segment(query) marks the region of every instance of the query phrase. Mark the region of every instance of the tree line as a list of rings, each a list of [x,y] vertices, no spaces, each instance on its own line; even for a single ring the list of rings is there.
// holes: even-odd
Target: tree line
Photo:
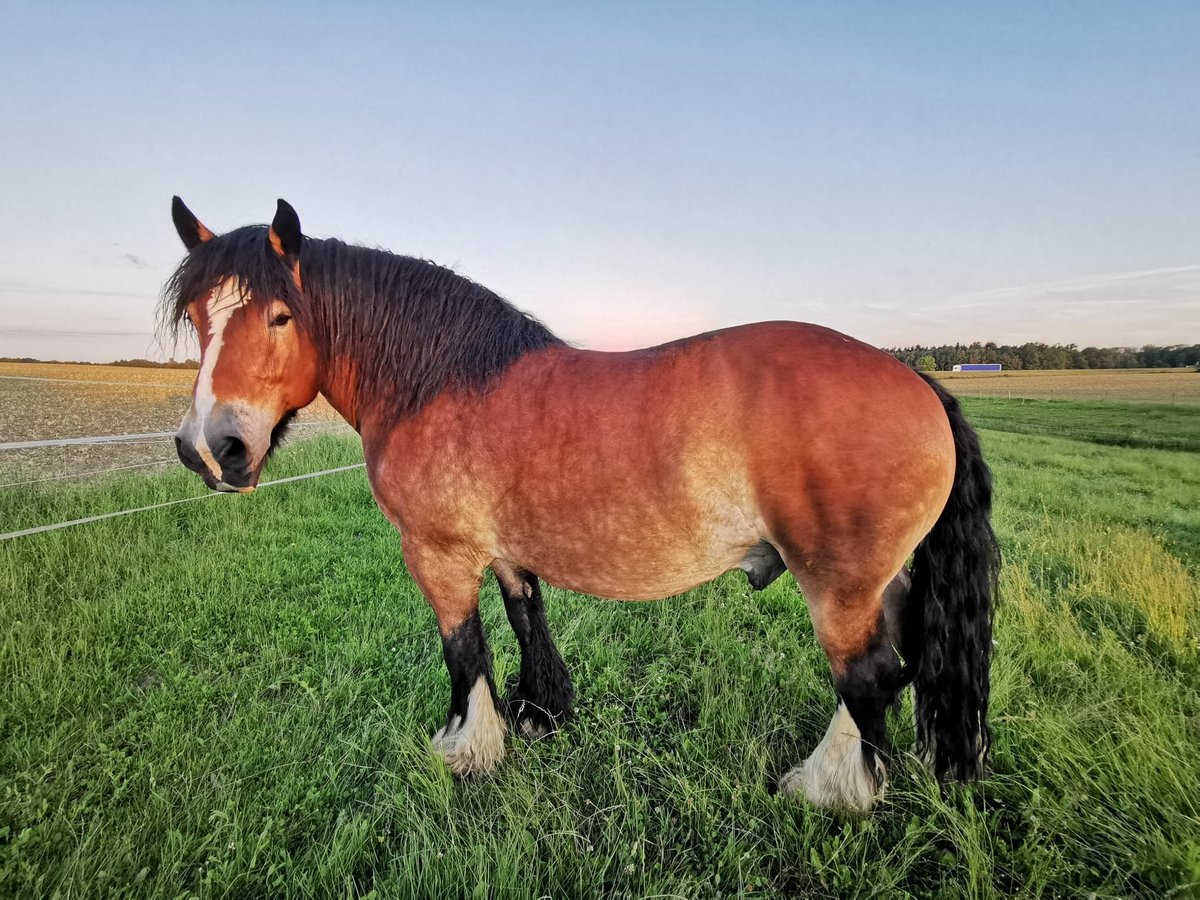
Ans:
[[[1168,368],[1200,365],[1200,344],[1159,346],[1147,345],[1140,348],[1092,347],[1079,348],[1074,344],[1061,345],[1031,342],[1020,345],[1001,345],[993,342],[977,343],[891,348],[886,351],[908,365],[923,370],[950,370],[956,365],[971,363],[1000,363],[1004,369],[1103,369],[1126,368]]]
[[[1088,347],[1080,349],[1074,344],[1061,345],[1031,342],[1020,345],[1005,345],[975,342],[971,344],[928,346],[919,345],[901,348],[890,348],[885,351],[910,366],[924,371],[951,370],[956,365],[971,363],[1000,363],[1004,369],[1102,369],[1125,368],[1164,368],[1200,366],[1200,344],[1186,345],[1146,345],[1140,348],[1106,348]],[[107,363],[77,363],[73,364],[119,366],[141,368],[199,369],[199,361],[190,359],[178,361],[173,358],[165,362],[142,359],[122,359]],[[25,358],[0,357],[0,362],[31,363],[60,361]]]

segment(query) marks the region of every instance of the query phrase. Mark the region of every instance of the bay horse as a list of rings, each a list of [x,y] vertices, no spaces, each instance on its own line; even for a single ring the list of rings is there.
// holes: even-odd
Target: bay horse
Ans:
[[[916,750],[938,777],[972,781],[985,769],[991,735],[987,720],[993,599],[1000,555],[990,523],[992,484],[976,435],[948,391],[879,350],[824,327],[790,322],[747,324],[628,353],[578,350],[491,291],[434,263],[338,241],[304,236],[295,209],[280,199],[272,224],[214,234],[175,196],[172,219],[188,253],[164,287],[160,318],[170,328],[195,327],[202,353],[192,401],[175,439],[180,460],[215,490],[253,491],[265,461],[295,413],[321,394],[361,436],[370,486],[378,506],[399,531],[406,565],[436,615],[451,686],[448,717],[431,742],[456,776],[491,771],[505,756],[506,716],[529,736],[555,731],[572,710],[574,688],[547,624],[540,582],[617,600],[650,600],[678,594],[736,568],[760,591],[787,570],[801,587],[818,639],[828,659],[838,702],[829,728],[812,755],[781,778],[780,789],[820,805],[867,810],[884,791],[889,745],[885,713],[909,682],[914,686]],[[478,608],[482,577],[492,568],[522,653],[518,681],[504,702],[499,700]]]

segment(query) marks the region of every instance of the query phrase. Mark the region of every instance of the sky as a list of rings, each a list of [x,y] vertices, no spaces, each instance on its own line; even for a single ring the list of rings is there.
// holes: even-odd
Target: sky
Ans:
[[[306,231],[432,259],[485,284],[580,346],[623,350],[752,320],[789,319],[822,323],[880,346],[995,340],[1129,346],[1200,341],[1200,3],[1187,3],[792,3],[394,3],[12,4],[0,6],[0,356],[103,360],[188,353],[154,338],[157,291],[184,253],[169,219],[170,197],[177,192],[214,232],[271,219],[278,196],[295,205]]]

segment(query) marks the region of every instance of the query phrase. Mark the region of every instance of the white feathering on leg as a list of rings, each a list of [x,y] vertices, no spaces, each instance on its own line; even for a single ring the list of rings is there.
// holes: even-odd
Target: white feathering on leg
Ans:
[[[780,790],[791,795],[802,792],[809,802],[820,808],[843,807],[866,813],[883,794],[883,764],[876,759],[879,782],[869,772],[863,752],[860,731],[844,704],[840,703],[820,744],[806,761],[789,771],[780,782]]]
[[[434,735],[431,742],[434,750],[441,756],[454,774],[460,776],[491,771],[501,762],[505,754],[505,723],[496,710],[486,678],[480,676],[469,695],[466,719],[455,716],[451,722]]]

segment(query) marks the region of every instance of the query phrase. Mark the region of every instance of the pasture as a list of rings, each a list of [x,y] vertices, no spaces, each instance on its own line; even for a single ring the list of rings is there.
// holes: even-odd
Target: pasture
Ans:
[[[510,734],[508,758],[496,776],[456,783],[428,750],[428,736],[442,724],[448,681],[432,614],[405,571],[396,534],[375,508],[361,470],[226,496],[0,543],[0,893],[183,896],[344,895],[415,896],[987,896],[1002,894],[1189,896],[1200,887],[1200,456],[1175,442],[1195,440],[1200,408],[1185,405],[1013,400],[968,400],[997,480],[996,526],[1005,552],[993,671],[993,775],[977,787],[939,787],[905,753],[912,741],[909,705],[890,723],[899,750],[886,801],[867,818],[830,815],[773,794],[773,781],[819,742],[834,704],[833,690],[801,598],[790,576],[755,594],[740,572],[661,604],[617,604],[548,589],[549,621],[578,688],[578,715],[554,739],[532,742]],[[0,531],[204,493],[197,479],[175,466],[41,484],[0,491]],[[271,463],[269,479],[361,461],[354,437],[328,434],[291,444]],[[481,604],[500,683],[515,675],[520,657],[493,579]],[[171,430],[171,420],[132,427],[122,418],[111,430]]]
[[[1156,403],[1200,405],[1200,375],[1191,369],[1178,369],[1018,370],[995,372],[938,372],[937,377],[959,397],[993,397],[1010,399],[1130,401]]]

